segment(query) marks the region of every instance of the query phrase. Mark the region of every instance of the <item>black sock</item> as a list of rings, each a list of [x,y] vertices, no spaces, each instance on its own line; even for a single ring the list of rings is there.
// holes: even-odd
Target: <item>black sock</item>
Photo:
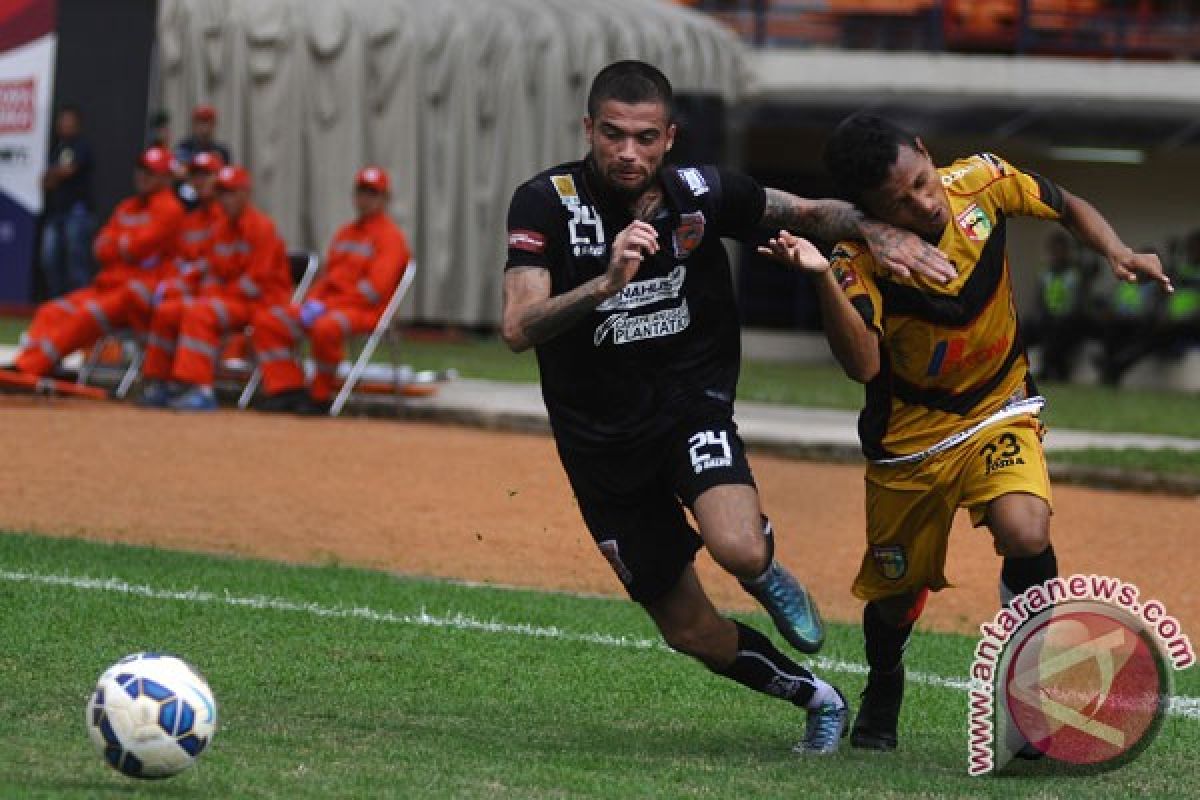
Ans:
[[[798,706],[805,707],[812,700],[817,688],[816,679],[811,672],[797,664],[777,649],[767,637],[754,629],[735,621],[738,632],[737,655],[733,663],[720,674],[754,690],[771,696],[786,699]]]
[[[864,607],[863,623],[866,657],[871,670],[882,673],[894,673],[901,665],[903,652],[913,628],[913,622],[900,627],[889,625],[883,618],[876,603],[870,602]]]
[[[1048,545],[1042,553],[1028,557],[1006,557],[1003,561],[1000,586],[1002,604],[1006,605],[1016,596],[1030,588],[1058,576],[1057,560],[1052,545]]]

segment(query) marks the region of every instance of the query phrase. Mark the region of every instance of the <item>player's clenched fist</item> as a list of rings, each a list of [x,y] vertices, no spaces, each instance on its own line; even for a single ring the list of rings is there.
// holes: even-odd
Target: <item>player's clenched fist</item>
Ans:
[[[644,258],[659,252],[658,233],[650,224],[636,220],[618,234],[613,243],[609,265],[605,275],[606,289],[610,294],[615,294],[625,287],[636,274]]]

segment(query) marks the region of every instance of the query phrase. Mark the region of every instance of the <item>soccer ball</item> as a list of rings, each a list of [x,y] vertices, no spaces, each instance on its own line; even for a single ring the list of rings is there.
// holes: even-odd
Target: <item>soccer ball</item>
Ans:
[[[101,675],[87,705],[86,722],[89,736],[93,744],[109,765],[125,775],[137,778],[166,778],[190,767],[212,739],[217,723],[216,703],[208,684],[192,666],[177,657],[155,653],[136,653],[120,660]]]

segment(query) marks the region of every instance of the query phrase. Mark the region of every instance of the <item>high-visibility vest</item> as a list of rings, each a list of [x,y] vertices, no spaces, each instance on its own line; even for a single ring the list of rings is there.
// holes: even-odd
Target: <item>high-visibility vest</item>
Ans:
[[[1047,269],[1041,273],[1042,295],[1043,306],[1050,317],[1064,317],[1075,311],[1079,305],[1082,280],[1079,270],[1072,268],[1062,272]]]

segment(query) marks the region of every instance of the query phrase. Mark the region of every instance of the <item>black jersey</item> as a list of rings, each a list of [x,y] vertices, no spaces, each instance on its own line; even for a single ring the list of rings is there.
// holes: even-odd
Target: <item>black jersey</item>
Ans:
[[[536,348],[544,398],[559,445],[579,450],[624,445],[667,430],[699,402],[732,404],[740,365],[739,326],[729,262],[720,237],[747,238],[754,232],[765,208],[765,190],[748,176],[711,167],[667,167],[660,172],[666,198],[658,217],[649,221],[658,232],[660,252],[646,259],[629,285],[568,329]],[[613,238],[634,220],[627,208],[606,198],[588,160],[564,164],[541,173],[515,190],[508,214],[508,267],[543,267],[551,273],[553,295],[560,295],[606,272]]]

